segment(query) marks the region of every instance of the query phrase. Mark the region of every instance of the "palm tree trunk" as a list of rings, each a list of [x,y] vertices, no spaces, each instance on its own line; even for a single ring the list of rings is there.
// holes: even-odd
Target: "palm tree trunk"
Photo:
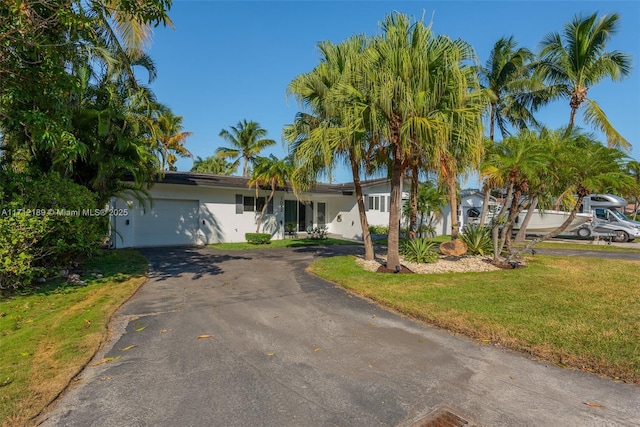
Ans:
[[[457,199],[456,192],[457,194],[456,178],[455,174],[449,174],[451,175],[447,178],[448,182],[449,200],[451,208],[451,240],[455,240],[458,239],[459,235],[458,212],[457,207]]]
[[[529,223],[537,206],[538,202],[538,198],[535,196],[529,205],[527,213],[521,225],[519,230],[514,239],[514,243],[520,243],[524,242],[526,235],[526,230]]]
[[[392,145],[394,150],[393,152],[391,178],[391,183],[389,221],[388,243],[387,264],[387,269],[394,269],[398,270],[400,268],[399,251],[399,233],[400,211],[402,198],[401,185],[403,174],[403,170],[401,149],[398,143]]]
[[[417,164],[413,164],[411,168],[411,179],[410,208],[409,235],[410,240],[416,240],[417,220],[417,207],[418,185],[419,185],[418,178],[418,168]]]
[[[490,191],[491,190],[487,187],[484,188],[484,192],[483,203],[481,213],[479,220],[479,225],[484,227],[485,223],[490,199],[491,196]]]
[[[495,116],[496,112],[496,107],[495,103],[492,102],[490,108],[490,141],[494,141]]]
[[[359,169],[357,161],[355,159],[355,155],[350,151],[349,157],[353,176],[355,190],[359,216],[361,227],[363,231],[363,241],[365,250],[364,259],[367,260],[375,260],[375,254],[373,245],[368,227],[368,223],[361,184],[359,176]]]

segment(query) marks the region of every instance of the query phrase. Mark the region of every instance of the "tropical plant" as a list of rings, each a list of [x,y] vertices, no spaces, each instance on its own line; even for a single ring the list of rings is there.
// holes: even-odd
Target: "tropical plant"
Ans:
[[[629,149],[631,145],[613,126],[603,111],[595,101],[587,97],[588,90],[607,76],[616,81],[628,76],[631,70],[631,58],[629,54],[617,51],[607,52],[606,46],[618,29],[619,16],[615,13],[598,18],[597,12],[585,17],[577,16],[570,22],[566,24],[562,35],[558,33],[550,33],[543,39],[541,46],[539,71],[558,97],[569,98],[570,112],[567,134],[573,130],[577,111],[585,102],[584,122],[602,131],[606,136],[608,146]]]
[[[438,261],[439,255],[434,249],[435,243],[424,238],[415,238],[417,239],[403,241],[402,246],[402,254],[407,261],[418,263],[432,263]]]
[[[471,255],[485,255],[493,253],[493,243],[490,229],[481,225],[472,224],[470,225],[465,225],[460,240],[466,244],[467,248],[467,253]]]
[[[194,160],[191,172],[205,173],[209,173],[219,175],[233,175],[237,169],[237,165],[234,166],[234,164],[229,162],[224,159],[219,158],[215,156],[211,156],[203,159],[199,156]]]
[[[308,227],[306,231],[309,238],[313,240],[323,240],[327,239],[328,228],[325,224],[325,226],[313,227]]]
[[[258,198],[259,190],[263,186],[270,189],[269,195],[263,206],[256,222],[256,233],[258,233],[268,207],[272,200],[278,187],[283,188],[287,182],[293,170],[291,158],[279,159],[273,155],[269,157],[257,157],[254,162],[255,166],[252,172],[252,175],[248,182],[249,187],[255,187],[256,191],[256,199]]]
[[[154,136],[157,141],[157,149],[160,153],[161,163],[161,169],[173,170],[178,157],[194,157],[184,145],[188,137],[192,135],[192,132],[188,132],[182,131],[182,125],[183,117],[174,115],[170,110],[165,109],[155,118],[155,129]]]
[[[362,82],[364,99],[352,105],[352,117],[360,117],[372,139],[389,158],[389,174],[391,182],[387,263],[392,268],[399,266],[399,222],[401,199],[401,184],[405,171],[411,160],[417,157],[428,160],[428,166],[439,173],[440,178],[450,188],[456,188],[457,177],[481,152],[475,148],[481,137],[481,113],[483,109],[479,88],[474,70],[464,64],[474,59],[473,49],[461,40],[453,41],[443,36],[436,36],[421,22],[411,23],[408,17],[395,13],[387,16],[381,24],[382,34],[374,39],[367,51]],[[455,207],[455,191],[451,191],[453,203]],[[455,224],[453,236],[458,228]]]
[[[249,166],[253,164],[261,151],[267,147],[275,145],[275,141],[270,139],[266,139],[267,131],[256,122],[244,119],[235,126],[231,126],[229,130],[223,129],[219,134],[231,147],[219,147],[216,151],[217,157],[224,159],[235,159],[233,163],[234,167],[238,167],[240,159],[243,159],[243,177],[249,177]]]
[[[330,177],[336,162],[346,161],[351,169],[360,223],[363,232],[364,256],[365,260],[373,260],[375,256],[373,246],[368,229],[366,210],[360,177],[362,169],[370,163],[372,141],[362,122],[362,114],[352,114],[354,105],[361,105],[362,93],[357,92],[363,88],[358,85],[358,79],[363,73],[364,52],[369,42],[365,37],[354,36],[337,45],[330,42],[320,42],[321,63],[310,72],[296,77],[289,85],[287,92],[297,98],[299,102],[312,110],[311,115],[303,112],[297,114],[295,122],[285,127],[283,134],[290,145],[290,152],[294,157],[296,168],[292,178],[300,189],[308,189],[320,176],[325,174]]]
[[[495,43],[486,62],[484,67],[478,67],[479,77],[483,87],[487,90],[490,97],[489,108],[489,138],[494,141],[494,133],[496,124],[501,132],[503,139],[509,135],[507,124],[517,129],[525,129],[530,124],[537,124],[532,112],[533,99],[536,95],[536,81],[532,79],[533,68],[531,64],[535,56],[529,49],[517,46],[517,43],[513,37],[503,38],[502,37]]]

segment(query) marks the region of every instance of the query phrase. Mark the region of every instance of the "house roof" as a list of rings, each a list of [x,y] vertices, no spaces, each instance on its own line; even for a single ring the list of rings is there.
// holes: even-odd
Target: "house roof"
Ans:
[[[163,176],[157,182],[166,184],[189,185],[216,188],[229,188],[248,189],[249,178],[235,176],[215,175],[206,173],[184,172],[166,171]],[[354,185],[351,181],[350,183],[329,184],[321,183],[315,184],[307,193],[339,194],[352,195],[355,189]],[[388,182],[387,178],[375,179],[362,181],[362,186],[366,187]],[[291,187],[278,188],[285,191],[291,191]]]

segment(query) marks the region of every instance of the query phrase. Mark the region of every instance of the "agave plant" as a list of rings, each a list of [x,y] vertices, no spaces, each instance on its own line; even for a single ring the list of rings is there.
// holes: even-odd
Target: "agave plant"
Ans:
[[[417,263],[433,263],[438,259],[439,255],[433,248],[434,244],[433,242],[423,238],[416,238],[418,239],[404,241],[402,245],[402,254],[406,260]]]
[[[489,228],[480,225],[472,224],[464,227],[463,234],[459,237],[467,246],[469,255],[484,255],[493,253],[493,247],[491,233]]]

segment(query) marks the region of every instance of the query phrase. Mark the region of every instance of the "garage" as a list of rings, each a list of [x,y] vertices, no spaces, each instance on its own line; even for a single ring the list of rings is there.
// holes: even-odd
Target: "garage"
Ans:
[[[133,233],[133,246],[138,247],[184,245],[194,245],[198,244],[199,200],[186,200],[154,199],[153,207],[144,212],[140,209],[134,210]]]

